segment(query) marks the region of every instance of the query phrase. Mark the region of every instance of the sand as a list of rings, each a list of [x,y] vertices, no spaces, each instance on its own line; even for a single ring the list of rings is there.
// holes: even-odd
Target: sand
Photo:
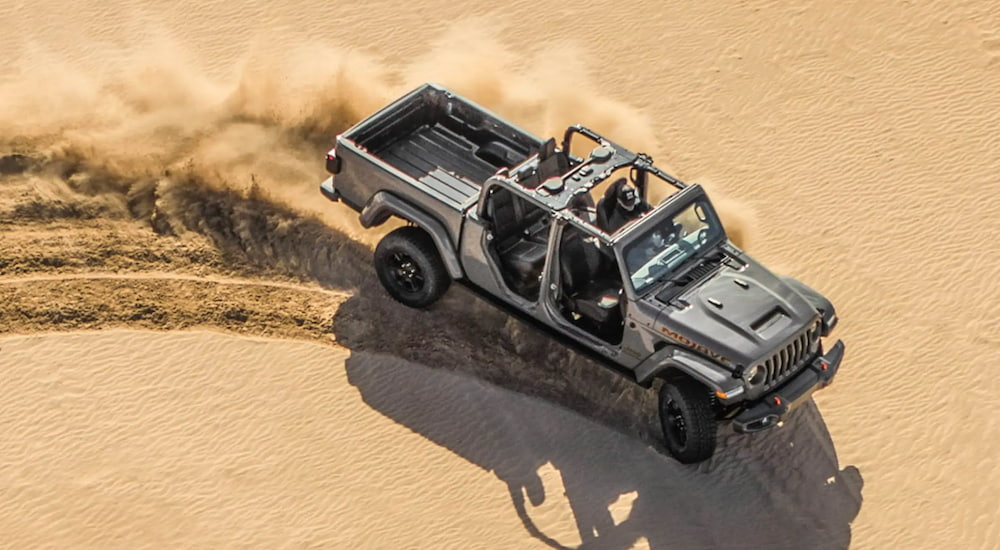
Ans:
[[[134,548],[141,547],[531,548],[551,543],[576,548],[584,538],[598,547],[734,546],[729,533],[708,528],[737,510],[756,527],[740,537],[740,544],[825,547],[848,540],[847,522],[856,510],[855,490],[818,477],[822,471],[847,484],[858,481],[853,473],[842,477],[823,453],[772,460],[731,461],[732,470],[714,479],[677,463],[635,439],[589,421],[565,409],[464,376],[382,355],[306,343],[243,338],[203,332],[176,334],[114,331],[3,338],[3,367],[9,374],[3,390],[4,431],[2,476],[5,501],[19,503],[0,512],[0,526],[7,540],[29,548],[43,545]],[[788,486],[794,493],[802,481],[816,486],[805,503],[760,492],[760,477],[788,468],[801,468],[806,477]],[[791,428],[815,451],[831,444],[813,441],[808,429]],[[810,407],[802,426],[820,418]]]
[[[939,2],[932,5],[749,2],[733,7],[652,2],[511,3],[502,11],[435,0],[371,2],[353,7],[189,2],[66,6],[44,1],[0,5],[0,187],[0,332],[3,417],[0,536],[7,546],[492,548],[569,547],[604,548],[991,548],[1000,537],[999,386],[989,367],[1000,355],[996,236],[1000,231],[1000,10],[988,2]],[[448,84],[540,134],[580,121],[647,152],[683,179],[704,182],[722,202],[731,233],[764,263],[807,281],[837,303],[848,356],[836,382],[776,431],[751,437],[722,436],[717,457],[699,467],[682,467],[661,454],[651,398],[455,289],[431,312],[400,311],[371,280],[370,247],[380,232],[361,232],[347,210],[325,203],[315,191],[330,136],[406,88],[427,79]]]

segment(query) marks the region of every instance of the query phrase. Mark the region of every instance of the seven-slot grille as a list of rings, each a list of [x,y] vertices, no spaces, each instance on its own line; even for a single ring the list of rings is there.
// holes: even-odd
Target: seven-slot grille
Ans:
[[[820,322],[817,320],[807,329],[798,335],[793,341],[764,361],[761,365],[766,371],[766,385],[769,386],[791,374],[796,371],[798,366],[816,350],[815,345],[819,338]]]

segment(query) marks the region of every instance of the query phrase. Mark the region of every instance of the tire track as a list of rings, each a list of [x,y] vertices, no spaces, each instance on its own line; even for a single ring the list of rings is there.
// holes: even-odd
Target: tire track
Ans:
[[[31,333],[57,331],[133,328],[161,331],[200,329],[218,330],[247,335],[329,342],[334,340],[332,321],[335,312],[348,294],[286,283],[225,278],[149,274],[70,274],[0,279],[0,333]]]
[[[139,272],[137,273],[75,273],[36,275],[4,278],[0,279],[0,285],[16,285],[46,282],[94,280],[153,280],[207,282],[219,285],[258,286],[320,294],[343,301],[350,297],[350,293],[336,291],[305,284],[298,284],[275,281],[261,280],[215,276],[202,276],[160,272]]]

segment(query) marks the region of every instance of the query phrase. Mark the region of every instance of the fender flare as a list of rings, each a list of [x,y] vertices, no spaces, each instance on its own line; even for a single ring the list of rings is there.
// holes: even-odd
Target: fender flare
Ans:
[[[360,221],[363,227],[368,228],[378,226],[384,223],[393,215],[413,223],[428,233],[435,244],[449,274],[454,279],[462,279],[464,275],[453,244],[444,225],[436,219],[422,210],[408,202],[386,191],[379,191],[372,196],[362,210],[360,216]]]
[[[789,276],[778,276],[781,280],[797,292],[821,314],[822,322],[822,335],[825,336],[829,334],[837,324],[837,318],[835,309],[829,299],[799,280]]]
[[[692,378],[712,390],[726,393],[734,397],[743,391],[743,385],[741,379],[733,377],[732,372],[679,347],[668,345],[648,357],[636,367],[635,372],[637,381],[644,386],[649,386],[656,377],[672,372],[680,372]]]

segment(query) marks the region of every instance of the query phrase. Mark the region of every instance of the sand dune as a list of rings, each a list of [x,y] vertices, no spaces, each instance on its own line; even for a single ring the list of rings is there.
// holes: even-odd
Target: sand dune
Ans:
[[[7,380],[0,399],[4,404],[4,500],[20,504],[0,511],[0,530],[23,546],[151,547],[174,546],[498,548],[590,547],[611,548],[705,547],[722,548],[777,547],[844,548],[850,537],[848,525],[860,506],[857,471],[838,472],[829,437],[809,429],[823,423],[811,406],[755,457],[727,455],[714,467],[715,475],[684,467],[634,439],[591,423],[564,409],[463,376],[381,355],[300,343],[243,339],[208,333],[162,334],[114,332],[3,338],[0,343]],[[781,499],[758,485],[781,472],[795,472],[795,482],[783,482]],[[737,537],[722,526],[738,518],[751,526]]]
[[[580,5],[515,1],[498,12],[436,0],[325,7],[289,0],[278,5],[207,3],[0,6],[0,178],[0,331],[22,335],[0,340],[4,425],[0,535],[14,547],[57,546],[280,546],[377,547],[798,548],[989,548],[1000,536],[998,385],[989,368],[1000,344],[996,250],[1000,109],[1000,14],[990,2],[923,5],[747,2],[736,6],[598,1]],[[332,135],[393,95],[426,78],[450,85],[540,134],[580,120],[653,155],[685,179],[708,182],[717,195],[737,199],[724,213],[730,229],[759,259],[810,282],[837,302],[850,355],[836,383],[775,433],[721,439],[718,457],[698,468],[682,468],[659,454],[651,398],[455,289],[433,312],[401,311],[374,283],[368,257],[379,232],[361,232],[346,212],[315,194],[319,157]],[[313,342],[308,344],[201,334],[64,333],[127,327],[166,330],[200,329]]]

